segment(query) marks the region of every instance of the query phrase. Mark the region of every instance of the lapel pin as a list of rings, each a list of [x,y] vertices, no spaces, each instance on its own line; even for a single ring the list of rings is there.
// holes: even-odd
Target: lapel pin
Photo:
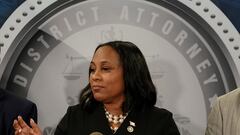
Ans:
[[[133,122],[131,121],[130,121],[129,120],[130,125],[134,127],[137,125]]]
[[[131,133],[134,131],[134,127],[136,127],[136,126],[135,122],[129,121],[129,126],[127,127],[127,131]]]
[[[135,129],[131,126],[128,126],[127,128],[128,132],[132,133],[134,130]]]

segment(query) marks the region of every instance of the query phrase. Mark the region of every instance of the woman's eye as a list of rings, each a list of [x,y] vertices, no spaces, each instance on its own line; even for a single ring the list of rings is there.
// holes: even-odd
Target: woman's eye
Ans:
[[[92,68],[89,69],[90,72],[94,72],[96,70]]]
[[[109,69],[111,68],[105,67],[103,68],[102,69],[102,70],[107,71],[111,70]]]

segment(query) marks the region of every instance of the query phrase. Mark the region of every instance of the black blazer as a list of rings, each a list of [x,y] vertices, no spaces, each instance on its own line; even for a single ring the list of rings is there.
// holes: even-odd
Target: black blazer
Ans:
[[[0,135],[12,135],[14,134],[13,123],[14,119],[16,119],[18,115],[22,116],[25,121],[29,124],[30,118],[33,118],[36,122],[37,120],[37,108],[35,104],[26,99],[14,96],[15,95],[11,94],[4,90],[0,89]]]
[[[143,112],[135,111],[131,111],[126,118],[114,135],[177,135],[181,135],[180,134],[170,112],[164,109],[161,109],[154,107],[150,109]],[[98,106],[91,114],[81,109],[80,105],[76,105],[68,108],[67,112],[56,128],[55,135],[109,135],[113,135],[113,134],[109,126],[108,121],[106,118],[104,109],[102,106]],[[130,127],[134,131],[129,130]],[[135,124],[130,124],[131,121]],[[101,133],[102,134],[97,134],[97,132]]]

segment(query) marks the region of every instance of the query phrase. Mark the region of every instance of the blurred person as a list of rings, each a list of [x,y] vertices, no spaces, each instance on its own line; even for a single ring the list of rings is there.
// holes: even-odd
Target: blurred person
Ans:
[[[211,111],[208,117],[208,122],[207,126],[206,133],[205,135],[240,135],[240,88],[237,89],[232,91],[222,96],[218,97],[218,98]]]
[[[37,120],[37,108],[35,104],[28,100],[23,98],[18,97],[6,91],[7,90],[0,89],[0,135],[12,135],[14,134],[14,130],[12,124],[13,120],[17,118],[17,116],[21,116],[29,125],[30,118],[33,118],[36,122]]]

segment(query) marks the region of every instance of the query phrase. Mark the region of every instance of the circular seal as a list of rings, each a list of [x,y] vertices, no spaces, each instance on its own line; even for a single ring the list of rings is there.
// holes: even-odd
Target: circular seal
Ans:
[[[81,1],[73,0],[53,1],[49,2],[38,0],[34,1],[26,1],[7,21],[3,27],[0,34],[0,56],[1,62],[0,73],[1,79],[0,86],[20,95],[25,96],[37,104],[39,112],[39,123],[45,134],[52,133],[56,125],[66,111],[67,106],[77,104],[79,92],[87,83],[89,62],[97,45],[104,42],[115,40],[126,40],[135,43],[142,51],[146,58],[153,80],[158,91],[158,97],[157,106],[166,108],[175,114],[173,115],[182,135],[203,135],[206,127],[207,116],[215,99],[231,90],[235,89],[240,84],[239,73],[240,68],[239,59],[239,35],[231,24],[220,11],[209,1],[203,2],[192,0],[181,0],[177,1],[173,0],[144,1],[134,0],[120,0],[116,1],[108,0],[97,0]]]
[[[128,132],[132,133],[134,130],[134,128],[132,126],[128,126],[127,129]]]

